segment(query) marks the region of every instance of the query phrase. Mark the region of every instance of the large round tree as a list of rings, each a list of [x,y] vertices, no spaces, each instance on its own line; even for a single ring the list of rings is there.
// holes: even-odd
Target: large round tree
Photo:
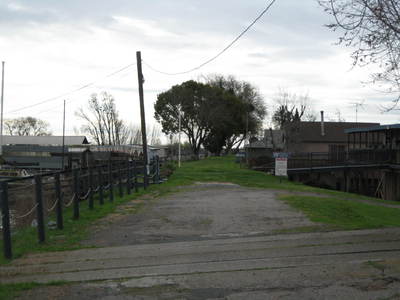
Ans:
[[[155,119],[162,124],[162,131],[166,134],[176,134],[179,130],[179,113],[181,113],[181,130],[187,137],[192,149],[194,155],[198,157],[201,146],[210,130],[210,126],[208,121],[211,116],[208,113],[207,109],[215,97],[215,89],[207,85],[193,81],[188,81],[179,85],[175,85],[169,90],[158,95],[155,105]]]
[[[249,104],[225,89],[214,85],[200,83],[193,81],[188,81],[178,85],[174,86],[169,90],[158,95],[157,101],[155,105],[155,117],[157,121],[161,123],[163,132],[167,134],[177,134],[178,130],[179,111],[181,111],[181,130],[187,137],[192,149],[194,155],[198,157],[201,146],[213,153],[217,155],[221,154],[222,149],[228,147],[229,140],[234,136],[242,134],[245,130],[245,121],[249,111]]]
[[[226,137],[225,148],[226,152],[229,152],[232,148],[236,148],[240,147],[244,140],[252,135],[256,135],[262,127],[264,119],[267,113],[267,109],[262,96],[256,87],[250,83],[245,81],[241,81],[232,76],[212,75],[207,77],[206,82],[210,85],[222,89],[232,97],[236,98],[241,103],[241,107],[239,111],[235,109],[234,112],[234,123],[231,125],[234,126],[232,134]]]

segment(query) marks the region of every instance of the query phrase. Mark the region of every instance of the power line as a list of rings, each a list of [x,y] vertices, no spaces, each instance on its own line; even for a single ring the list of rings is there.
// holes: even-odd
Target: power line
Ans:
[[[215,60],[219,57],[236,43],[241,37],[247,33],[250,29],[272,6],[277,0],[272,0],[268,6],[254,19],[252,23],[248,26],[232,41],[223,49],[213,57],[207,60],[196,67],[183,72],[171,73],[161,71],[156,69],[147,63],[143,59],[142,61],[148,68],[156,72],[166,75],[179,75],[189,73],[199,69],[210,63]],[[94,85],[100,80],[113,76],[137,64],[136,62],[130,64],[107,75],[100,79],[83,85],[78,88],[54,97],[49,98],[39,102],[29,105],[7,112],[9,114],[15,113],[24,110],[44,104],[72,94],[87,88]]]
[[[60,98],[67,96],[94,85],[99,81],[113,76],[135,65],[136,65],[136,63],[132,63],[130,64],[125,66],[97,80],[86,84],[81,86],[78,88],[65,93],[54,97],[49,98],[39,102],[26,106],[7,112],[9,114],[21,111],[30,108],[38,106],[43,104],[46,103],[57,100]]]
[[[185,71],[173,73],[165,72],[157,69],[153,67],[143,60],[142,61],[143,64],[153,71],[154,71],[161,74],[174,76],[175,75],[180,75],[189,73],[199,69],[210,63],[215,60],[225,52],[231,47],[244,35],[245,35],[256,22],[263,17],[263,16],[272,6],[276,1],[277,0],[272,0],[268,6],[258,15],[256,19],[254,19],[252,23],[248,26],[232,41],[224,48],[221,51],[211,58],[202,63],[196,67],[193,68]]]

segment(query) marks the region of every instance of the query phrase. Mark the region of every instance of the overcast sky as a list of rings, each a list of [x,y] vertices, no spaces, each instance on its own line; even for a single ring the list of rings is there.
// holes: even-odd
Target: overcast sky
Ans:
[[[73,127],[79,127],[79,120],[73,115],[77,108],[85,106],[90,94],[106,91],[114,95],[121,117],[129,123],[139,123],[139,106],[136,68],[132,67],[111,77],[103,78],[108,74],[136,61],[136,51],[141,50],[143,60],[155,68],[167,72],[178,72],[193,68],[216,54],[238,35],[270,2],[262,0],[202,0],[157,0],[147,1],[125,0],[73,0],[65,1],[43,0],[0,0],[0,60],[6,61],[5,102],[5,118],[32,116],[49,121],[54,134],[62,134],[62,100],[67,99],[67,134],[73,134]],[[390,96],[381,93],[376,86],[368,84],[371,68],[352,68],[351,50],[335,44],[339,35],[322,26],[331,20],[315,0],[277,0],[274,6],[251,30],[220,58],[196,72],[177,76],[167,76],[154,72],[144,65],[146,114],[148,123],[155,123],[153,107],[157,94],[185,81],[214,73],[234,76],[238,79],[247,81],[258,87],[270,111],[273,106],[273,99],[280,89],[299,94],[309,94],[316,112],[324,109],[327,119],[334,119],[337,109],[347,121],[355,121],[355,110],[351,103],[365,101],[364,109],[359,110],[358,120],[366,122],[395,123],[399,120],[397,113],[381,114],[379,106],[388,101]],[[95,80],[95,85],[83,90],[31,108],[12,113],[12,111],[69,92]]]

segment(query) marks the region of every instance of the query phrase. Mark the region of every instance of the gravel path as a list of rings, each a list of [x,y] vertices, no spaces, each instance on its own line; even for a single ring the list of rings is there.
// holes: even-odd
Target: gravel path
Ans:
[[[276,192],[268,190],[244,188],[233,184],[210,184],[200,183],[183,190],[179,193],[148,202],[143,212],[135,215],[129,215],[112,216],[108,219],[103,220],[94,230],[92,236],[84,244],[89,245],[102,246],[131,245],[147,243],[169,242],[259,235],[270,234],[277,231],[316,225],[308,220],[303,214],[295,210],[276,198]],[[131,205],[138,205],[134,201]],[[129,205],[124,207],[129,210]]]

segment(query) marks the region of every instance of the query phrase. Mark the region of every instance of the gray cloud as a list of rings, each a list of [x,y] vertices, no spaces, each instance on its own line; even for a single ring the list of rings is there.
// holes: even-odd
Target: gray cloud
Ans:
[[[24,26],[32,22],[39,23],[73,23],[85,21],[98,26],[109,27],[114,21],[112,17],[117,14],[138,19],[143,19],[156,21],[168,30],[180,33],[210,31],[214,33],[237,35],[266,5],[265,0],[254,0],[243,5],[243,0],[219,1],[210,0],[196,1],[179,0],[171,1],[156,0],[144,2],[125,0],[112,1],[106,0],[88,0],[84,1],[78,0],[61,1],[45,0],[25,0],[13,1],[9,0],[0,5],[1,18],[0,23],[14,23],[14,25]],[[292,0],[290,1],[278,1],[264,17],[259,21],[257,28],[261,30],[267,30],[271,25],[287,27],[293,32],[322,35],[322,24],[327,20],[321,8],[316,8],[317,4],[313,1],[304,1]],[[17,10],[9,8],[10,4],[19,5],[25,9]],[[321,26],[315,27],[315,19],[321,20]]]
[[[59,82],[70,78],[64,90],[70,90],[69,85],[84,83],[111,72],[113,68],[132,62],[135,49],[142,49],[145,60],[158,69],[174,72],[196,66],[224,47],[246,27],[269,2],[265,0],[244,1],[240,0],[175,0],[171,1],[159,0],[146,1],[128,0],[70,0],[66,1],[46,0],[1,0],[0,5],[0,45],[6,61],[25,61],[14,80],[15,94],[22,99],[27,95],[33,98],[31,89],[20,87],[21,81],[32,82],[33,75],[37,83],[45,82],[47,92],[52,93],[50,84],[55,77]],[[283,0],[277,2],[271,9],[233,48],[217,61],[196,73],[181,77],[163,77],[145,68],[147,93],[155,94],[200,73],[206,74],[206,71],[231,73],[242,79],[257,83],[262,91],[269,92],[282,82],[290,86],[310,88],[310,94],[315,90],[338,99],[358,93],[376,103],[386,102],[368,89],[362,90],[356,77],[345,80],[341,74],[346,72],[337,57],[343,48],[333,45],[338,36],[322,26],[330,21],[316,1]],[[133,80],[125,87],[121,80],[106,87],[122,96],[136,92]],[[36,62],[44,67],[40,73],[29,72],[36,67],[29,62]],[[124,17],[132,20],[132,24],[121,24],[117,17]],[[35,98],[40,98],[44,88],[37,87]],[[64,89],[61,83],[57,89]],[[55,89],[54,94],[61,93]]]

